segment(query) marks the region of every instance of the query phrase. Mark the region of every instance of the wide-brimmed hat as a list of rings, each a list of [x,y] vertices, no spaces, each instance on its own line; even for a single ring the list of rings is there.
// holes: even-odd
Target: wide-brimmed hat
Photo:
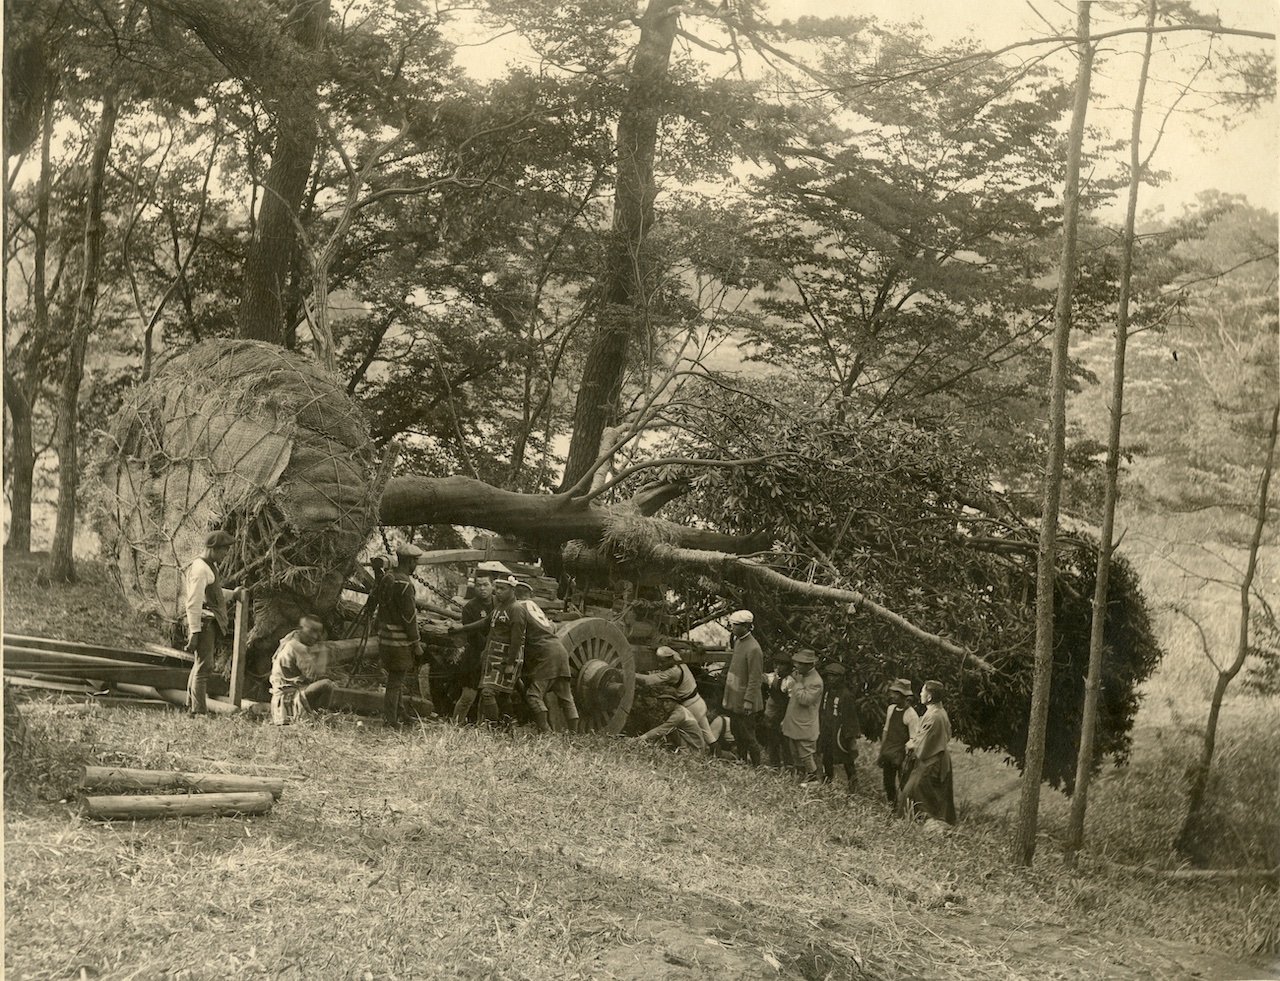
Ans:
[[[730,624],[742,624],[749,625],[754,623],[754,617],[752,612],[748,610],[738,610],[729,614],[728,620]]]
[[[818,659],[816,652],[810,649],[802,649],[793,654],[791,659],[794,664],[816,664]]]
[[[206,536],[205,545],[207,548],[228,547],[234,543],[235,539],[228,533],[220,529],[211,532]]]
[[[889,685],[888,690],[889,693],[899,693],[909,697],[913,694],[912,685],[910,679],[903,678],[899,678]]]

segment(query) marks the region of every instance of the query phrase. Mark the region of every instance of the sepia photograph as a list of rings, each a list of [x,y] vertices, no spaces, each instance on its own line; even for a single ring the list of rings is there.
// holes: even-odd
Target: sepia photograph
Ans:
[[[12,981],[1280,981],[1280,117],[1276,103],[1277,0],[110,0],[3,0],[3,966]]]

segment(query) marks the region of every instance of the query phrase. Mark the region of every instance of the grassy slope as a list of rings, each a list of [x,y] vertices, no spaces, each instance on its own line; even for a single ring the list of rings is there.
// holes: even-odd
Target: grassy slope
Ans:
[[[29,711],[37,739],[56,737],[45,795],[69,793],[80,761],[297,776],[269,818],[190,819],[104,826],[82,820],[64,803],[45,803],[8,815],[6,964],[12,977],[62,978],[86,964],[104,977],[245,977],[263,973],[286,977],[703,978],[992,978],[1248,976],[1259,969],[1209,951],[1239,948],[1228,922],[1195,910],[1233,905],[1239,898],[1220,886],[1170,889],[1101,872],[1071,877],[1047,868],[1016,876],[1000,860],[1007,837],[999,825],[976,820],[948,839],[889,821],[878,799],[805,793],[777,775],[644,749],[622,739],[490,734],[436,724],[403,738],[348,718],[282,731],[246,718],[185,719],[178,713],[108,708],[85,716],[44,704]]]
[[[985,758],[959,756],[957,781],[964,823],[953,838],[889,822],[864,751],[859,797],[804,793],[774,774],[652,751],[621,739],[538,737],[431,726],[402,739],[344,717],[322,725],[280,731],[247,718],[186,719],[177,713],[114,709],[92,711],[29,704],[37,800],[6,812],[6,976],[31,979],[73,977],[83,965],[105,978],[217,977],[378,978],[433,977],[558,978],[1149,978],[1266,976],[1262,959],[1280,935],[1280,907],[1274,893],[1244,887],[1157,883],[1096,864],[1077,876],[1060,871],[1049,840],[1033,873],[1014,874],[1004,866],[1008,832],[985,788],[991,779],[1009,780]],[[101,825],[82,820],[68,803],[82,764],[101,763],[298,775],[270,817]],[[91,565],[80,588],[37,589],[12,562],[7,568],[7,628],[126,643],[141,638],[51,629],[74,622],[65,611],[89,609],[99,629],[131,619]]]

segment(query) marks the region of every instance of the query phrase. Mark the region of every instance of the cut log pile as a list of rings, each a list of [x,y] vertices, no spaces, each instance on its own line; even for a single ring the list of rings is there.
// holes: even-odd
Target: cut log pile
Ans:
[[[210,773],[190,773],[114,767],[85,766],[82,789],[182,790],[182,793],[141,793],[117,795],[86,795],[82,801],[85,816],[102,820],[133,819],[179,816],[233,816],[266,814],[283,792],[284,780],[279,778]]]

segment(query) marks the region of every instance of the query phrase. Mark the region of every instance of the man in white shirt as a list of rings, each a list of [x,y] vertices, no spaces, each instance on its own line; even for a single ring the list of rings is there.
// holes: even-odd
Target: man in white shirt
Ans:
[[[188,681],[188,702],[190,714],[207,714],[207,688],[217,645],[229,636],[228,603],[240,601],[244,594],[242,589],[229,590],[222,586],[217,567],[227,556],[234,539],[223,530],[210,532],[206,538],[204,551],[188,567],[185,579],[185,614],[188,633],[187,651],[196,656]]]
[[[307,614],[299,619],[297,628],[282,638],[273,658],[271,673],[272,715],[273,725],[288,725],[316,709],[327,708],[335,689],[334,681],[323,677],[323,660],[313,648],[323,639],[324,627],[317,617]]]

